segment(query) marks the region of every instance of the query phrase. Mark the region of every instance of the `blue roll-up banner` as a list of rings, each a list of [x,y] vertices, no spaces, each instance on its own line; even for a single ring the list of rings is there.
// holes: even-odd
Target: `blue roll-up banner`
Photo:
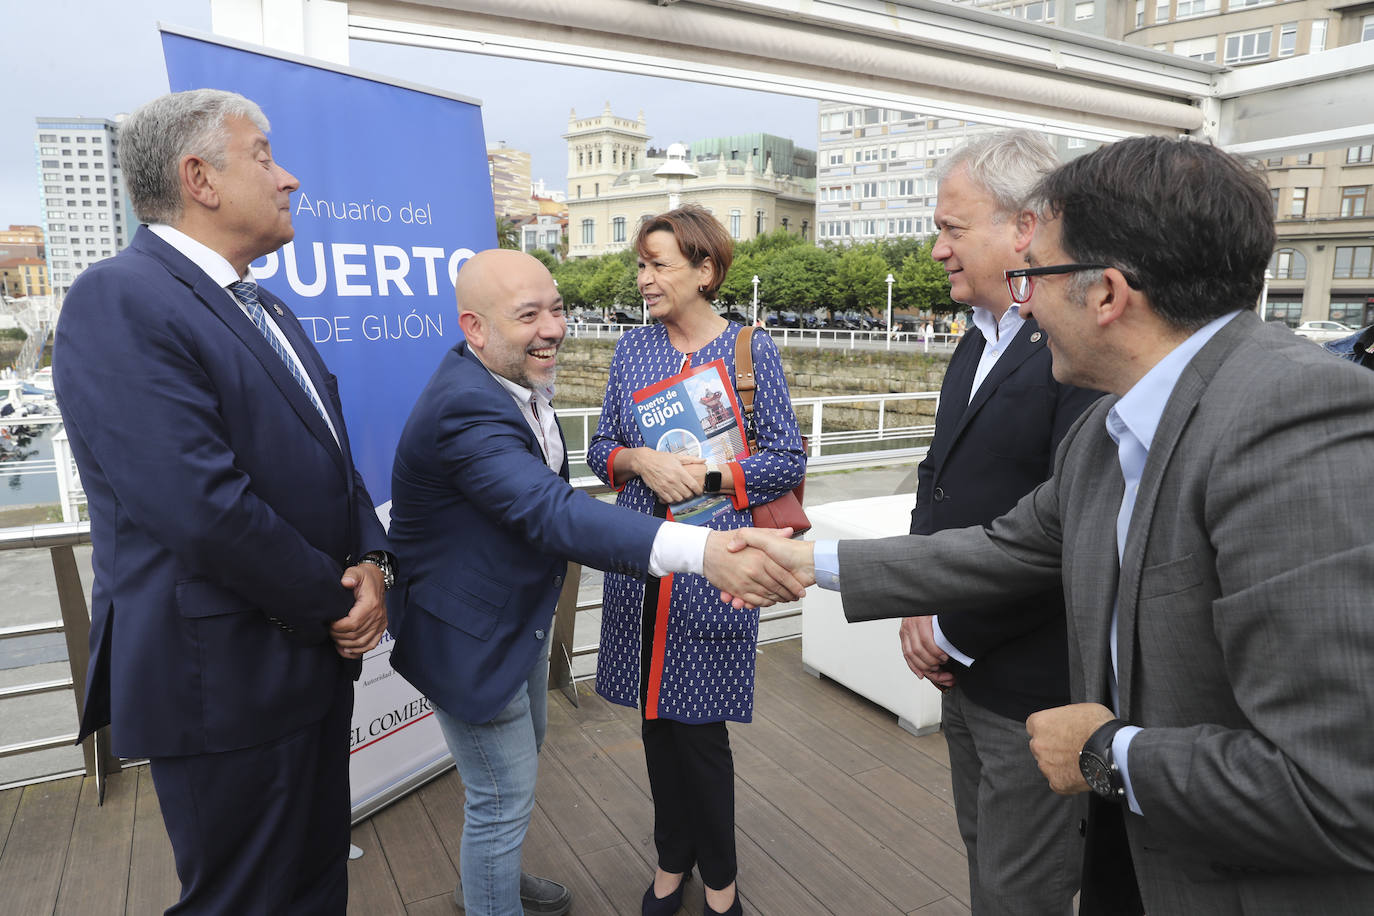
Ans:
[[[385,523],[389,515],[391,467],[397,441],[409,411],[444,352],[460,338],[454,295],[456,270],[472,252],[495,246],[494,211],[479,103],[245,45],[163,29],[162,41],[171,90],[214,88],[237,92],[258,103],[270,121],[273,157],[301,181],[292,201],[295,240],[252,266],[255,276],[289,304],[337,377],[354,459]],[[366,658],[356,692],[350,766],[354,819],[369,814],[447,765],[448,753],[427,700],[389,667],[390,634]]]

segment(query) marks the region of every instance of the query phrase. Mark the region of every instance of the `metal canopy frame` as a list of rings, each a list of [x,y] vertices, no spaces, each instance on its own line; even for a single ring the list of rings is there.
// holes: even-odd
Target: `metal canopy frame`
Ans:
[[[220,35],[346,63],[348,39],[378,41],[688,80],[818,99],[917,110],[937,115],[1109,141],[1141,133],[1196,134],[1252,156],[1327,148],[1374,140],[1374,110],[1362,103],[1374,92],[1374,57],[1365,46],[1351,46],[1237,70],[936,0],[537,0],[211,0],[213,30]]]

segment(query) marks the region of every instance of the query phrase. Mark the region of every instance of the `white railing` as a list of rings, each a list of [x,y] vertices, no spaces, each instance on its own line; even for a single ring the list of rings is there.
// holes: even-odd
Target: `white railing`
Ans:
[[[938,407],[939,392],[885,393],[794,398],[792,403],[808,441],[808,468],[813,470],[871,466],[908,461],[922,457],[934,432],[934,415]],[[557,414],[568,444],[568,459],[575,487],[597,488],[601,481],[591,475],[585,463],[587,448],[600,416],[600,407],[557,409]],[[64,429],[52,437],[54,459],[35,463],[48,473],[56,473],[64,522],[77,522],[85,498]],[[872,421],[854,429],[852,422],[839,429],[833,419],[836,411],[851,407],[875,411]],[[930,401],[930,409],[914,423],[908,414],[894,421],[894,404]],[[25,422],[61,423],[60,417],[25,418]],[[826,410],[830,409],[832,421],[827,429]]]
[[[782,347],[810,347],[820,349],[901,349],[928,352],[932,349],[949,350],[958,342],[958,336],[945,333],[934,333],[928,338],[923,333],[895,331],[889,336],[885,330],[804,329],[800,328],[767,327],[765,331]],[[625,331],[642,326],[637,324],[570,323],[568,325],[568,337],[576,339],[617,340]]]
[[[938,407],[939,392],[919,392],[830,396],[792,399],[808,441],[808,467],[812,469],[866,466],[909,460],[922,456],[934,431],[934,415]],[[601,482],[588,474],[585,463],[587,447],[600,415],[600,407],[559,409],[557,413],[568,444],[568,458],[575,486],[596,488]],[[826,428],[825,411],[849,407],[876,408],[876,422],[857,428]],[[929,417],[914,423],[904,420],[893,422],[891,405],[896,403],[930,401]]]

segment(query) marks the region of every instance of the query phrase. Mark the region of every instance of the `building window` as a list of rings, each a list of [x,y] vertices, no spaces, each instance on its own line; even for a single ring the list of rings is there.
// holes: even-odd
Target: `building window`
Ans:
[[[1277,219],[1279,205],[1280,193],[1280,189],[1276,188],[1270,188],[1272,215]]]
[[[583,219],[581,222],[581,244],[588,245],[594,244],[595,239],[594,232],[594,219]]]
[[[1295,157],[1295,164],[1299,166],[1310,165],[1312,164],[1312,153],[1306,153],[1304,154],[1300,154]]]
[[[1360,42],[1367,42],[1374,41],[1374,14],[1363,16]]]
[[[1295,219],[1300,219],[1305,217],[1306,206],[1308,189],[1304,187],[1294,187],[1291,192],[1289,217]]]
[[[1136,0],[1135,17],[1135,24],[1137,28],[1143,27],[1144,23],[1144,15],[1145,5],[1144,0]]]
[[[618,243],[624,243],[626,240],[626,219],[623,217],[615,217],[612,221],[612,241]]]
[[[1272,29],[1267,28],[1253,31],[1227,34],[1225,41],[1225,63],[1241,63],[1269,59],[1272,41]]]
[[[1371,278],[1371,264],[1374,260],[1374,246],[1336,247],[1333,274],[1333,279]]]
[[[1093,19],[1095,15],[1095,4],[1094,0],[1087,0],[1087,2],[1079,2],[1074,5],[1074,17],[1075,21],[1081,21]]]
[[[1371,311],[1374,311],[1374,301],[1362,299],[1331,299],[1329,307],[1329,320],[1338,321],[1353,327],[1363,327],[1371,323],[1369,319]]]
[[[1170,17],[1170,4],[1169,0],[1161,0],[1156,4],[1155,19],[1155,23],[1158,24],[1168,22]]]
[[[1283,322],[1291,328],[1297,327],[1301,320],[1301,300],[1277,300],[1271,297],[1267,304],[1264,320]]]
[[[1374,160],[1374,144],[1368,144],[1364,145],[1348,147],[1346,161],[1348,164],[1353,163],[1369,163]]]
[[[1235,11],[1246,8],[1268,5],[1275,0],[1229,0],[1228,7],[1228,11]]]
[[[1280,36],[1278,52],[1279,57],[1292,56],[1296,51],[1298,22],[1291,22],[1280,25]]]
[[[1306,260],[1304,255],[1295,249],[1285,248],[1275,252],[1271,259],[1269,266],[1269,273],[1272,279],[1306,279]]]
[[[1197,60],[1215,63],[1217,59],[1217,37],[1209,36],[1207,37],[1174,41],[1173,54]]]
[[[742,211],[738,209],[732,209],[729,215],[729,227],[731,238],[738,239],[741,237],[742,227]]]
[[[755,231],[756,235],[762,235],[764,231],[764,211],[760,209],[755,213],[756,223]]]
[[[1325,49],[1327,29],[1328,23],[1326,19],[1312,21],[1309,41],[1308,52],[1313,53],[1319,52]]]
[[[1221,8],[1220,0],[1179,0],[1178,19],[1189,19],[1195,16],[1204,16],[1212,12],[1220,12]]]
[[[1367,204],[1370,187],[1366,186],[1355,186],[1342,188],[1342,192],[1340,208],[1340,216],[1344,218],[1361,217],[1367,213]]]

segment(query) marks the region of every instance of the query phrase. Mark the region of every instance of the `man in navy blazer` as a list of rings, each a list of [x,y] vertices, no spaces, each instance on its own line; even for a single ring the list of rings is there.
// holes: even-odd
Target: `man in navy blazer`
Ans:
[[[94,571],[90,666],[80,734],[111,724],[113,750],[122,757],[148,757],[182,885],[181,899],[168,913],[345,913],[349,827],[348,752],[353,680],[386,626],[385,581],[390,575],[384,532],[353,462],[334,379],[288,308],[251,282],[247,264],[293,238],[289,197],[298,181],[273,160],[259,106],[231,92],[200,90],[162,96],[138,109],[122,125],[120,154],[126,186],[143,225],[127,250],[84,271],[66,296],[56,333],[53,378],[89,505]]]
[[[533,807],[538,751],[544,735],[551,622],[568,560],[627,574],[697,572],[751,604],[760,606],[801,595],[800,583],[758,551],[735,555],[726,550],[728,534],[662,520],[600,502],[569,486],[566,448],[551,405],[557,353],[566,332],[562,300],[549,273],[538,260],[519,252],[496,249],[478,253],[462,266],[455,285],[464,340],[446,354],[412,410],[399,442],[394,462],[390,536],[404,573],[392,619],[392,666],[431,700],[466,789],[458,903],[472,916],[567,913],[572,897],[562,885],[521,872],[521,846]]]
[[[1003,271],[1019,267],[1033,230],[1034,218],[1022,212],[1022,203],[1037,181],[1057,165],[1053,149],[1040,134],[1017,129],[987,135],[956,150],[941,163],[935,220],[939,233],[931,254],[949,273],[952,299],[972,307],[973,326],[954,351],[943,383],[933,442],[918,470],[918,491],[910,530],[913,535],[990,523],[1051,475],[1055,450],[1075,419],[1102,393],[1055,382],[1047,339],[1033,318],[1023,318],[1013,301]],[[1024,722],[1032,712],[1068,704],[1070,691],[1063,592],[1058,586],[1014,600],[983,605],[977,614],[906,618],[901,627],[902,648],[912,670],[943,687],[943,728],[949,747],[956,814],[968,854],[971,909],[974,915],[1069,916],[1078,884],[1083,845],[1077,829],[1082,802],[1050,791],[1026,743]]]

